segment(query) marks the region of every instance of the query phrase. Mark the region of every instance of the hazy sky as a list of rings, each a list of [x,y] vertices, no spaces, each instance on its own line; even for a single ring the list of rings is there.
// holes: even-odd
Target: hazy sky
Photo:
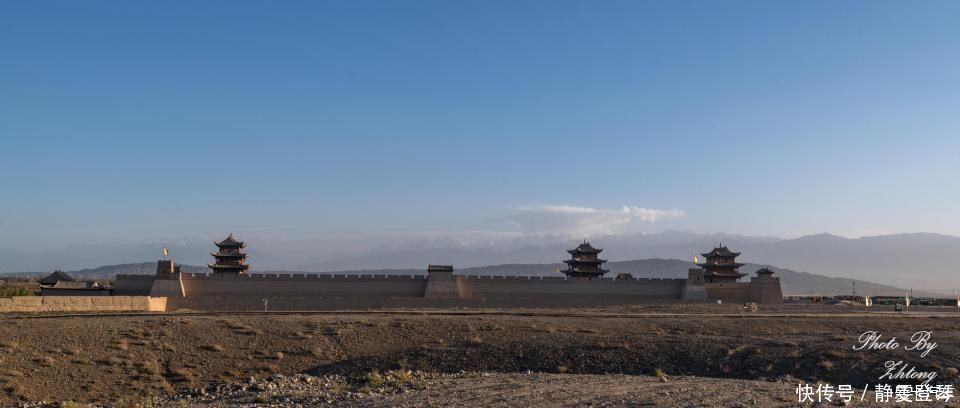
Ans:
[[[595,234],[669,229],[785,236],[822,232],[851,236],[913,231],[959,234],[960,171],[960,2],[952,1],[416,1],[222,1],[4,1],[0,11],[0,248],[214,236],[230,231],[275,239],[348,236],[492,237],[544,233]]]

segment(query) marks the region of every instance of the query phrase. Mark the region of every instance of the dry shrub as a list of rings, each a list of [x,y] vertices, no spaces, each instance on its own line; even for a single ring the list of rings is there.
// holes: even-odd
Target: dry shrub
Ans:
[[[115,356],[110,356],[105,360],[101,360],[100,363],[106,365],[113,366],[117,366],[126,365],[129,361],[119,357]]]
[[[411,380],[413,376],[412,372],[408,370],[392,370],[387,373],[388,378],[392,381],[399,382],[405,382]]]
[[[378,385],[384,382],[384,378],[379,372],[379,371],[375,369],[371,371],[366,375],[366,382],[371,385]]]
[[[207,345],[203,347],[203,348],[207,350],[216,352],[220,352],[224,351],[224,347],[218,344],[210,344],[212,345]]]
[[[2,372],[2,375],[9,377],[15,378],[17,377],[21,377],[25,374],[21,372],[16,370],[10,369]]]
[[[326,335],[335,336],[341,336],[343,333],[341,329],[337,327],[326,327],[324,332]]]
[[[140,372],[144,374],[155,375],[159,375],[161,371],[160,367],[157,362],[153,361],[143,361],[135,364]]]
[[[482,344],[483,344],[483,339],[476,335],[472,337],[467,339],[467,343],[472,346],[478,346]]]
[[[953,367],[949,367],[944,370],[944,374],[949,377],[956,377],[958,374],[958,369]]]
[[[834,368],[834,363],[830,360],[821,360],[816,364],[820,367],[826,370],[830,370]]]
[[[184,367],[175,368],[170,370],[170,374],[176,377],[187,380],[193,375],[191,371]]]
[[[116,345],[116,349],[123,351],[125,351],[129,349],[129,342],[126,338],[122,338],[118,340]]]
[[[569,370],[567,366],[561,365],[556,368],[557,373],[563,374],[568,372],[568,370]]]
[[[232,321],[228,321],[226,322],[227,328],[228,328],[232,330],[243,330],[248,328],[248,326],[244,324],[237,322]]]
[[[739,352],[745,348],[745,346],[737,346],[739,347],[732,348],[727,350],[727,355],[730,356],[731,356]]]
[[[296,331],[291,337],[295,339],[303,340],[312,339],[313,335],[305,333],[301,331]]]

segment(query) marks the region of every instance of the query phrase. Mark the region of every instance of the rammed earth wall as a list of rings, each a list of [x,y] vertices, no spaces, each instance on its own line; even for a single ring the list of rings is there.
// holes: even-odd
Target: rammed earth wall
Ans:
[[[10,298],[0,298],[0,312],[57,312],[124,311],[160,312],[167,309],[166,298],[143,296],[19,296]]]

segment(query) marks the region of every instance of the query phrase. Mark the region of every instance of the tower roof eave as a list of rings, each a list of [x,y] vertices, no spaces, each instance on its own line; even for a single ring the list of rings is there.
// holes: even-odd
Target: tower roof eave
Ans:
[[[708,257],[735,257],[740,255],[742,253],[738,252],[731,251],[725,246],[715,248],[711,251],[707,253],[701,253],[701,256]]]
[[[226,253],[219,253],[211,252],[210,254],[215,257],[230,258],[245,258],[249,255],[245,253],[238,253],[234,254]]]
[[[238,247],[242,248],[245,247],[245,242],[236,240],[231,233],[228,237],[221,241],[214,241],[215,245],[223,247]]]

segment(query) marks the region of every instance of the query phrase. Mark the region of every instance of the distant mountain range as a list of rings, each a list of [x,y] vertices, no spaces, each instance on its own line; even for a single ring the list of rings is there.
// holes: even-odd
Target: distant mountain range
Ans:
[[[665,258],[691,260],[697,252],[706,252],[721,243],[742,254],[740,261],[758,264],[770,264],[797,271],[806,271],[820,275],[883,283],[892,286],[950,294],[954,288],[960,289],[960,275],[956,274],[958,267],[953,261],[960,252],[960,238],[936,234],[902,234],[852,239],[826,234],[812,235],[794,239],[786,239],[719,234],[706,235],[682,231],[666,231],[661,233],[612,236],[594,239],[595,246],[604,248],[603,256],[612,261],[618,261],[641,258]],[[510,248],[505,246],[408,249],[370,253],[314,264],[302,269],[322,271],[353,269],[375,269],[395,267],[421,267],[429,263],[452,263],[461,268],[506,263],[554,263],[567,257],[565,250],[577,245],[574,240],[538,246],[526,241],[524,246]]]
[[[875,295],[903,296],[904,289],[866,281],[832,277],[800,272],[774,267],[769,265],[747,264],[740,270],[750,275],[742,280],[747,282],[755,271],[763,267],[768,267],[776,272],[775,276],[780,277],[784,295],[842,295],[851,294],[855,288],[861,296],[866,289]],[[693,267],[693,262],[671,259],[648,259],[640,260],[610,262],[606,266],[611,270],[610,277],[620,273],[629,273],[636,277],[651,278],[686,278],[689,268]],[[558,271],[566,265],[560,263],[551,264],[508,264],[457,269],[457,274],[493,276],[560,276]],[[73,278],[113,280],[117,274],[155,274],[156,263],[137,263],[105,266],[68,272]],[[350,274],[425,274],[425,268],[410,269],[355,270],[339,271],[325,273]],[[193,265],[181,265],[184,272],[203,273],[209,272],[209,268]],[[46,276],[44,272],[23,272],[15,275],[24,276]],[[293,271],[258,271],[262,273],[304,273]],[[935,295],[914,290],[914,296],[935,296]]]
[[[900,234],[850,239],[828,234],[813,235],[792,239],[721,234],[700,234],[687,231],[665,231],[657,233],[602,236],[591,239],[595,245],[604,249],[602,256],[611,261],[651,258],[692,260],[695,253],[707,251],[721,243],[742,254],[740,261],[757,264],[770,264],[796,271],[805,271],[827,277],[842,277],[928,292],[951,293],[954,288],[960,289],[960,280],[954,260],[960,252],[960,237],[926,233]],[[246,240],[254,270],[283,270],[323,272],[351,270],[404,269],[423,270],[428,263],[454,264],[458,269],[505,264],[555,264],[569,255],[564,251],[577,245],[577,239],[554,235],[497,240],[483,243],[461,244],[449,239],[417,240],[362,250],[349,250],[333,245],[320,245],[309,242],[285,242]],[[60,265],[68,265],[68,269],[87,268],[110,263],[138,263],[159,257],[159,243],[130,243],[116,246],[88,245],[56,250],[29,252],[0,249],[0,272],[51,270]],[[181,242],[171,248],[177,262],[193,265],[202,265],[211,260],[212,242]]]

